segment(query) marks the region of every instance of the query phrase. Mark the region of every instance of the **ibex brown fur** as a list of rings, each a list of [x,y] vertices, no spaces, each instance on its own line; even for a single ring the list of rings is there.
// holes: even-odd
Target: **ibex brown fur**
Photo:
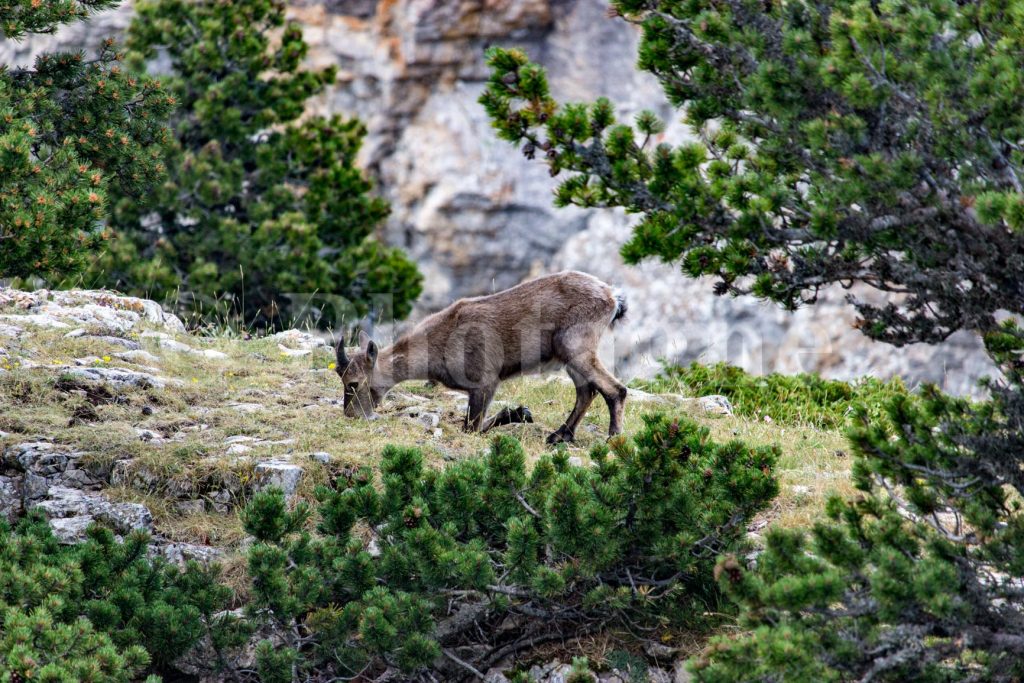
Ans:
[[[538,278],[492,295],[462,299],[423,320],[389,347],[381,349],[362,331],[359,350],[348,354],[340,343],[337,348],[337,371],[343,382],[345,415],[369,417],[390,388],[402,381],[416,379],[433,380],[450,388],[469,392],[466,430],[485,431],[498,424],[528,419],[528,412],[521,407],[513,411],[507,409],[485,421],[486,412],[500,381],[551,363],[563,364],[576,388],[576,404],[563,425],[548,437],[549,443],[573,440],[577,426],[597,393],[605,399],[610,413],[609,436],[621,432],[627,388],[603,367],[596,351],[604,331],[625,314],[627,302],[606,284],[589,274],[569,271]]]

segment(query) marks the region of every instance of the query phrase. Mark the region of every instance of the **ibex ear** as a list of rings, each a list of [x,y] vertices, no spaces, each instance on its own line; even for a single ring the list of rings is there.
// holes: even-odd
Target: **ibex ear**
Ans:
[[[365,331],[360,330],[359,337],[359,344],[361,349],[372,364],[376,363],[378,352],[378,346],[369,336]]]

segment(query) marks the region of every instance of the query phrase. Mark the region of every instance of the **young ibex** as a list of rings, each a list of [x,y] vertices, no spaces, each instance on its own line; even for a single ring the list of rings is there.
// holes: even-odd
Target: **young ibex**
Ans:
[[[605,399],[610,413],[609,436],[621,433],[626,387],[604,368],[598,356],[598,344],[605,330],[626,313],[626,301],[601,280],[582,272],[568,271],[539,278],[492,295],[462,299],[424,320],[390,346],[380,350],[364,331],[360,333],[360,348],[349,356],[340,342],[337,348],[337,371],[344,385],[344,411],[348,417],[370,417],[388,390],[400,382],[413,379],[432,380],[453,389],[469,392],[466,430],[485,431],[496,425],[531,419],[525,408],[507,409],[485,421],[485,415],[497,388],[503,380],[550,363],[563,364],[576,387],[576,404],[563,425],[548,437],[548,442],[572,441],[578,425],[597,393]]]

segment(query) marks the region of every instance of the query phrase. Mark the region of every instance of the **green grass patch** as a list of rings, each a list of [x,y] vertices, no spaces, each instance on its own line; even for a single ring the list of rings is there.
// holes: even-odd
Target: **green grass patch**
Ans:
[[[646,383],[649,391],[676,391],[694,396],[717,394],[724,395],[730,400],[737,415],[757,419],[769,418],[778,423],[806,425],[826,429],[842,428],[854,404],[864,404],[873,414],[893,396],[909,392],[900,378],[883,381],[868,377],[851,382],[824,379],[812,374],[785,375],[776,373],[760,376],[753,375],[740,368],[724,363],[709,365],[694,363],[688,366],[666,366],[658,377]]]

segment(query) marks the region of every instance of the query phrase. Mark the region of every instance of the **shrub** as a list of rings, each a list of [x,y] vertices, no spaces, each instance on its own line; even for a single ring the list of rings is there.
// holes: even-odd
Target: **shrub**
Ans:
[[[693,363],[687,367],[667,366],[650,384],[658,390],[682,389],[691,396],[719,394],[728,397],[738,415],[756,418],[769,417],[774,421],[790,424],[809,424],[820,428],[831,429],[843,426],[857,405],[864,406],[872,416],[879,414],[883,403],[895,395],[908,393],[899,377],[885,382],[868,377],[851,382],[824,379],[812,374],[785,375],[776,373],[760,376],[751,375],[742,369],[725,363],[718,363],[710,366]]]
[[[183,571],[147,556],[149,536],[136,532],[120,543],[109,530],[92,527],[85,542],[72,546],[59,546],[43,516],[32,511],[13,531],[0,522],[0,668],[5,680],[69,681],[74,680],[131,681],[148,668],[163,668],[194,644],[206,630],[204,624],[216,625],[213,614],[226,604],[230,593],[217,583],[217,571],[192,564]]]
[[[262,327],[293,324],[295,318],[311,312],[313,322],[339,324],[344,316],[349,323],[366,314],[405,317],[421,290],[421,278],[414,264],[398,249],[387,248],[372,236],[389,211],[385,201],[371,194],[372,186],[355,163],[366,130],[359,122],[334,116],[301,118],[309,100],[336,79],[335,68],[315,71],[300,68],[308,49],[298,24],[285,22],[285,3],[275,0],[240,2],[149,0],[135,3],[136,15],[127,33],[135,65],[165,55],[174,76],[165,80],[181,102],[172,119],[175,143],[164,161],[170,177],[145,207],[119,194],[111,226],[115,229],[107,255],[95,263],[90,274],[98,282],[173,304],[196,322],[241,318],[244,324]]]
[[[83,270],[103,244],[102,225],[109,211],[111,192],[138,202],[164,173],[163,148],[169,138],[166,120],[174,99],[157,81],[132,74],[121,64],[121,55],[111,41],[104,41],[95,59],[85,59],[81,53],[47,53],[38,57],[33,67],[12,69],[0,64],[0,278],[61,277]],[[31,33],[52,33],[61,25],[84,19],[91,12],[118,4],[113,0],[70,2],[62,0],[17,0],[0,4],[0,32],[5,40],[17,40]]]
[[[707,683],[735,681],[873,680],[882,681],[1014,681],[1024,676],[1024,595],[1020,587],[1024,530],[1024,486],[1020,466],[1024,458],[1024,336],[1010,322],[1000,333],[987,336],[988,349],[1001,364],[1007,379],[991,383],[992,400],[976,404],[927,388],[919,395],[893,397],[881,419],[870,419],[862,407],[856,411],[849,439],[857,456],[853,479],[863,495],[851,501],[831,500],[826,509],[827,519],[816,524],[810,534],[778,530],[768,533],[766,552],[758,558],[757,571],[749,572],[732,558],[723,559],[717,570],[720,585],[742,606],[741,624],[750,631],[739,638],[717,638],[694,664],[698,679]]]
[[[563,453],[543,455],[530,472],[520,443],[507,436],[497,437],[486,457],[465,460],[438,471],[426,468],[419,449],[389,446],[382,455],[380,490],[366,468],[319,490],[318,534],[305,528],[310,511],[301,505],[289,511],[279,490],[258,494],[244,512],[245,527],[258,540],[248,553],[253,589],[248,614],[257,624],[273,624],[282,635],[282,647],[263,643],[258,664],[265,680],[287,680],[296,670],[345,677],[390,666],[407,671],[439,667],[463,675],[468,666],[484,670],[516,651],[594,631],[621,628],[644,640],[674,627],[702,623],[701,614],[719,608],[720,594],[711,574],[718,553],[741,549],[748,521],[778,493],[772,470],[777,454],[773,449],[710,442],[707,430],[687,419],[653,414],[633,440],[619,438],[592,451],[593,466],[572,465]]]

